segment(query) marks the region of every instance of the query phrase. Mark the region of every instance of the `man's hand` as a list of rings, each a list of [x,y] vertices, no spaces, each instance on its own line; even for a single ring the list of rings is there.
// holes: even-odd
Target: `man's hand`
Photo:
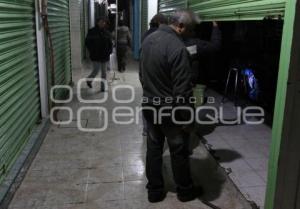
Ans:
[[[218,23],[215,21],[213,21],[213,27],[218,27]]]

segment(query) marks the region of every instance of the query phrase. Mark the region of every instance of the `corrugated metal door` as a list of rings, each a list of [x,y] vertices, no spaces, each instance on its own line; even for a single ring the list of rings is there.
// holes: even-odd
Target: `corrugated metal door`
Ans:
[[[71,60],[70,37],[70,30],[69,7],[69,0],[48,0],[48,16],[49,26],[52,38],[53,44],[54,59],[55,69],[55,85],[69,85],[71,81]],[[64,96],[64,91],[57,91],[55,97],[61,100]],[[48,58],[49,61],[49,55]],[[51,78],[51,76],[48,77]]]
[[[27,141],[33,128],[40,117],[40,108],[39,93],[37,73],[37,55],[35,33],[34,5],[34,0],[21,0],[17,1],[5,0],[0,0],[0,171],[0,182],[9,169]]]
[[[169,14],[177,10],[182,9],[186,9],[187,7],[187,0],[159,0],[159,6],[158,4],[159,12],[159,13],[168,14]]]
[[[142,34],[143,34],[147,31],[148,27],[148,0],[142,0],[142,11],[141,22],[142,26],[141,27]]]
[[[266,17],[279,16],[283,16],[284,15],[286,0],[189,0],[188,4],[190,9],[194,11],[202,17],[205,21],[214,20],[261,20]]]

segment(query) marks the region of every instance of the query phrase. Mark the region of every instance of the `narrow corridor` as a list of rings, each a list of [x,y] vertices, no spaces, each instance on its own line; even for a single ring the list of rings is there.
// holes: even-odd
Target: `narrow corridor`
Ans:
[[[48,134],[36,158],[33,162],[23,182],[10,205],[9,209],[147,209],[211,209],[199,200],[187,203],[181,203],[177,200],[171,174],[169,153],[166,149],[164,156],[164,171],[168,195],[165,201],[157,204],[148,203],[147,198],[145,172],[145,140],[142,136],[142,123],[127,125],[115,125],[110,118],[107,131],[101,132],[83,132],[78,130],[76,111],[87,104],[80,103],[77,98],[75,85],[73,101],[65,106],[71,107],[74,113],[73,122],[69,125],[52,125]],[[202,144],[198,142],[191,160],[192,172],[195,183],[204,187],[205,192],[204,199],[223,209],[245,209],[250,208],[241,194],[210,155]],[[128,71],[123,74],[117,74],[117,80],[110,84],[108,101],[102,105],[107,109],[110,116],[116,104],[111,99],[111,88],[120,84],[126,84],[134,87],[136,94],[135,100],[129,106],[134,107],[139,106],[142,92],[139,83],[136,62],[130,62]],[[83,111],[80,121],[83,128],[100,128],[98,117],[93,111]],[[99,99],[104,95],[99,93],[95,86],[93,90],[87,89],[85,82],[80,89],[85,99]],[[88,64],[83,71],[74,71],[73,76],[75,82],[84,77],[90,72]],[[118,98],[127,99],[130,92],[124,89],[117,94]],[[61,111],[57,117],[62,120],[67,120],[69,116],[65,111]],[[99,107],[99,104],[90,104],[87,106]]]

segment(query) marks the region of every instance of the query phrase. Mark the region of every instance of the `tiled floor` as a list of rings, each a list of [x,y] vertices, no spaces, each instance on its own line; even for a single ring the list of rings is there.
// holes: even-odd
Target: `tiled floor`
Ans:
[[[210,133],[204,137],[216,152],[216,156],[220,158],[220,165],[225,168],[230,168],[232,172],[229,175],[234,182],[248,199],[254,201],[263,209],[266,186],[269,152],[271,140],[271,128],[263,124],[261,125],[247,125],[243,124],[236,126],[218,126]],[[226,118],[234,118],[235,108],[231,102],[224,103],[224,108],[227,114]],[[215,92],[209,90],[208,95],[216,98],[216,105],[219,106],[222,97]]]
[[[170,166],[170,157],[166,149],[164,158],[164,172],[168,196],[165,201],[157,204],[151,204],[147,202],[145,172],[145,139],[141,136],[142,124],[116,125],[110,119],[107,131],[90,133],[79,131],[76,127],[77,115],[75,114],[71,125],[57,126],[52,126],[44,142],[25,179],[10,205],[10,209],[147,209],[210,209],[199,200],[184,204],[177,201],[174,191],[174,186]],[[199,144],[198,138],[194,137],[198,145],[195,149],[191,161],[193,177],[196,185],[203,185],[205,192],[204,199],[224,209],[248,209],[249,205],[238,191],[201,144]],[[140,104],[141,90],[138,79],[136,63],[130,63],[128,72],[117,76],[121,79],[116,81],[111,86],[119,84],[129,84],[136,89],[136,98],[129,106],[136,107]],[[81,125],[85,128],[98,128],[102,125],[98,121],[99,115],[95,112],[82,112]],[[85,98],[98,99],[103,95],[96,90],[88,90],[84,85],[81,90]],[[110,115],[115,105],[110,98],[103,104],[92,104],[88,106],[94,107],[105,106]],[[84,106],[75,97],[72,102],[67,105],[75,111]],[[89,70],[82,70],[82,72],[74,72],[75,81],[87,74]],[[68,119],[68,114],[62,110],[57,117],[63,120]],[[119,96],[128,99],[128,93],[124,89]],[[221,136],[222,130],[217,130],[222,143],[227,143]],[[248,163],[259,163],[253,160]]]

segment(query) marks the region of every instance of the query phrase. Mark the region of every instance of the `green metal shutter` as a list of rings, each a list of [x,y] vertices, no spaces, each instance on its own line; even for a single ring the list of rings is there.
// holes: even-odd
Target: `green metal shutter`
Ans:
[[[177,10],[184,9],[188,8],[187,7],[187,0],[159,0],[159,13],[168,14],[169,14]]]
[[[71,82],[71,59],[70,36],[70,30],[69,7],[69,0],[48,0],[48,16],[49,26],[52,38],[54,55],[55,73],[55,85],[69,85]],[[58,99],[62,99],[65,95],[65,91],[57,91],[55,97]],[[49,59],[50,53],[48,53],[48,66],[50,62]],[[51,76],[48,77],[51,78]]]
[[[34,0],[21,0],[17,1],[5,0],[0,0],[0,171],[0,180],[1,182],[7,172],[28,140],[32,130],[39,119],[40,115],[40,110],[39,91],[37,73],[38,75],[35,24],[35,15]]]
[[[143,35],[148,29],[148,0],[142,0],[142,14],[141,19],[142,17],[141,24],[142,24],[141,29]]]
[[[204,21],[217,20],[224,20],[222,21],[231,20],[261,20],[266,17],[275,16],[283,16],[285,10],[286,0],[189,0],[189,8],[198,14],[202,17]]]

